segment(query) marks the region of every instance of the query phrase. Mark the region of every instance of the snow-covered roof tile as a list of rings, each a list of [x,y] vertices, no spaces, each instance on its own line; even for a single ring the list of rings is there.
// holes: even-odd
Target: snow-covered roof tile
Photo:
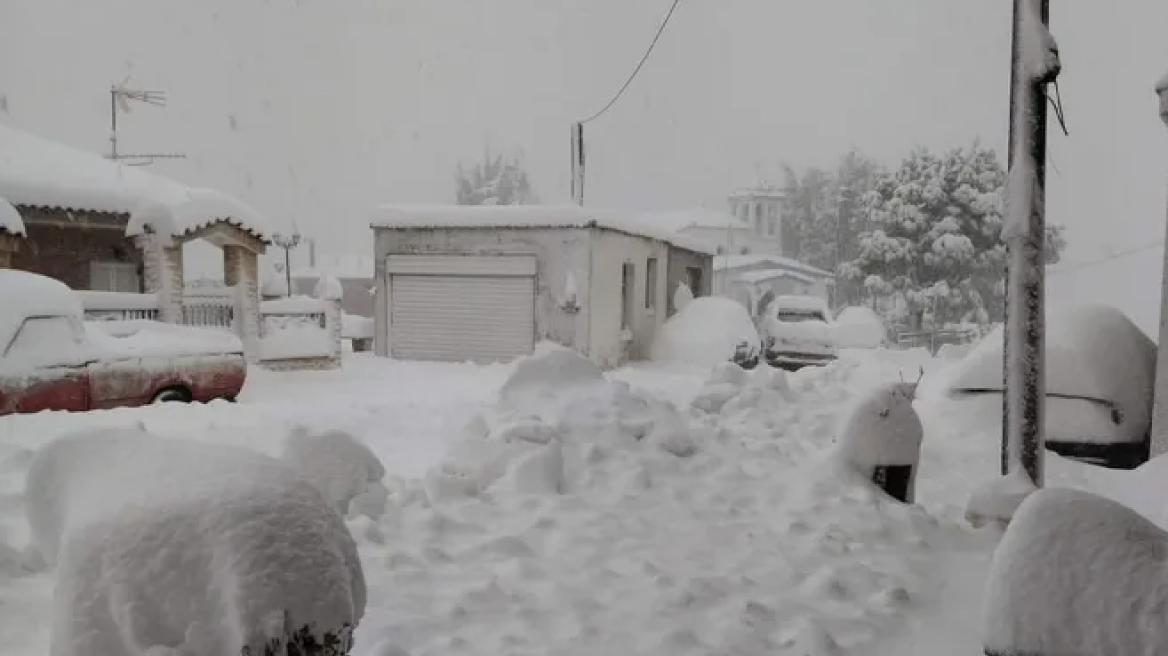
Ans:
[[[773,264],[775,268],[782,268],[821,278],[834,278],[833,273],[796,260],[782,256],[766,254],[752,254],[750,255],[736,255],[720,256],[714,259],[714,270],[731,270],[749,266]]]
[[[383,205],[375,210],[371,224],[374,229],[417,228],[598,228],[664,242],[685,250],[712,255],[716,249],[707,243],[678,233],[667,228],[651,224],[635,213],[588,209],[573,205],[515,205],[505,206],[413,205]]]
[[[215,223],[225,222],[266,242],[272,239],[266,221],[258,212],[242,202],[218,191],[206,189],[189,189],[183,194],[164,201],[147,200],[133,209],[125,231],[128,237],[142,234],[148,225],[154,232],[171,237],[179,237]]]
[[[678,232],[691,228],[734,229],[749,230],[752,228],[746,222],[728,213],[704,208],[688,209],[646,213],[640,216],[648,223]]]
[[[15,235],[25,235],[26,233],[22,217],[14,206],[4,198],[0,196],[0,232],[4,232]]]
[[[240,201],[215,191],[192,188],[164,177],[117,163],[100,156],[0,124],[0,195],[13,205],[96,211],[131,215],[141,208],[170,208],[171,222],[167,225],[185,233],[217,220],[226,220],[259,236],[266,237],[267,232],[258,213]],[[204,217],[194,217],[200,212],[209,214]]]

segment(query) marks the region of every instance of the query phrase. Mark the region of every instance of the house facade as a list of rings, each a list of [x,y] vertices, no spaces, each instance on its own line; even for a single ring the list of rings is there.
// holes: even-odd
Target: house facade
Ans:
[[[834,285],[834,277],[831,273],[789,258],[773,255],[731,255],[716,257],[713,264],[715,273],[714,293],[734,298],[744,305],[753,315],[762,310],[770,298],[786,295],[814,296],[830,302]]]
[[[750,253],[770,253],[782,255],[784,246],[784,209],[786,196],[782,191],[771,188],[759,187],[737,191],[728,196],[728,207],[730,214],[748,225],[752,231],[755,244]]]
[[[531,353],[537,341],[552,341],[577,350],[604,368],[647,357],[659,326],[672,314],[672,294],[681,282],[692,287],[696,296],[710,294],[713,275],[710,247],[640,221],[635,216],[590,211],[574,206],[380,207],[372,225],[375,236],[375,350],[378,355],[408,359],[491,362],[503,361]]]

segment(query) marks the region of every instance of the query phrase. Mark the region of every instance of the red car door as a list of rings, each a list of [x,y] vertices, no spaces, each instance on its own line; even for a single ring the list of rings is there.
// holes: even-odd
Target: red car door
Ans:
[[[90,409],[90,381],[88,370],[93,355],[88,349],[80,320],[74,317],[55,316],[27,317],[0,358],[0,414],[40,412],[44,410],[85,411]]]

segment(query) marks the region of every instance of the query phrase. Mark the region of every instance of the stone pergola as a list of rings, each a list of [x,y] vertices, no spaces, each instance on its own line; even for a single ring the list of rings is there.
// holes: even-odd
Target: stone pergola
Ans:
[[[260,326],[260,298],[258,260],[271,240],[257,212],[237,200],[210,190],[191,190],[183,197],[167,203],[152,202],[142,205],[133,212],[126,230],[126,235],[134,238],[144,254],[144,282],[147,292],[158,294],[159,320],[171,323],[183,323],[184,266],[183,245],[200,239],[223,250],[224,283],[232,289],[235,312],[235,328],[243,343],[249,361],[257,361]]]
[[[10,268],[13,253],[17,251],[26,234],[24,225],[21,216],[14,206],[0,196],[0,268]]]

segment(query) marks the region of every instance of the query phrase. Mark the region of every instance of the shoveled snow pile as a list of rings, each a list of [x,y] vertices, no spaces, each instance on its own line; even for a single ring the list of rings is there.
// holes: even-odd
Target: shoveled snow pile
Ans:
[[[1064,309],[1050,313],[1047,322],[1046,369],[1046,391],[1048,395],[1047,430],[1049,439],[1081,440],[1087,435],[1100,442],[1133,442],[1142,440],[1150,425],[1156,354],[1155,344],[1122,312],[1110,306],[1092,305]],[[977,390],[1002,391],[1002,329],[998,326],[963,360],[953,366],[947,373],[946,386],[950,391]],[[1105,406],[1074,401],[1073,397],[1096,399],[1112,402],[1119,409],[1120,425],[1116,425],[1111,414]]]
[[[966,509],[966,519],[976,528],[992,523],[1002,527],[1008,525],[1023,502],[1038,489],[1024,469],[1019,468],[1007,475],[994,478],[973,490]]]
[[[759,336],[753,321],[745,307],[733,299],[716,296],[706,296],[693,299],[680,308],[678,312],[661,326],[655,339],[652,351],[652,359],[656,361],[686,363],[701,366],[710,366],[732,360],[740,346],[744,346],[747,353],[759,354],[761,348]]]
[[[25,488],[26,512],[34,543],[46,561],[55,566],[50,653],[66,656],[93,654],[216,654],[265,653],[265,649],[284,644],[346,646],[365,611],[366,586],[355,543],[338,514],[308,480],[280,461],[240,448],[166,438],[140,430],[110,429],[77,433],[55,440],[39,450],[30,465]]]
[[[281,459],[299,471],[319,488],[342,515],[347,515],[353,503],[358,500],[356,511],[376,518],[383,511],[388,491],[382,482],[386,474],[386,468],[369,447],[347,432],[335,429],[317,432],[302,427],[292,430],[284,441]]]
[[[515,365],[511,375],[439,466],[390,497],[388,512],[376,522],[353,523],[377,590],[386,590],[378,615],[362,632],[362,643],[412,653],[633,653],[662,656],[683,653],[770,653],[829,656],[867,644],[933,590],[919,564],[936,550],[966,538],[964,529],[913,506],[893,502],[831,456],[840,402],[851,398],[854,385],[870,383],[855,367],[841,365],[790,375],[763,368],[748,373],[720,363],[706,384],[735,386],[739,393],[715,412],[670,403],[645,390],[613,379],[570,350],[544,348]],[[896,379],[896,369],[870,374],[881,382]]]
[[[6,232],[13,235],[25,235],[26,232],[23,220],[20,214],[14,206],[0,195],[0,232]]]
[[[1129,508],[1101,496],[1077,490],[1050,488],[1036,491],[1023,502],[994,554],[983,605],[983,640],[989,654],[1107,654],[1111,656],[1141,656],[1161,652],[1168,639],[1168,627],[1162,619],[1168,598],[1168,582],[1163,575],[1168,561],[1168,533]]]
[[[832,329],[839,347],[844,348],[878,348],[888,343],[888,331],[882,319],[870,308],[862,306],[854,306],[843,309],[832,324]]]

